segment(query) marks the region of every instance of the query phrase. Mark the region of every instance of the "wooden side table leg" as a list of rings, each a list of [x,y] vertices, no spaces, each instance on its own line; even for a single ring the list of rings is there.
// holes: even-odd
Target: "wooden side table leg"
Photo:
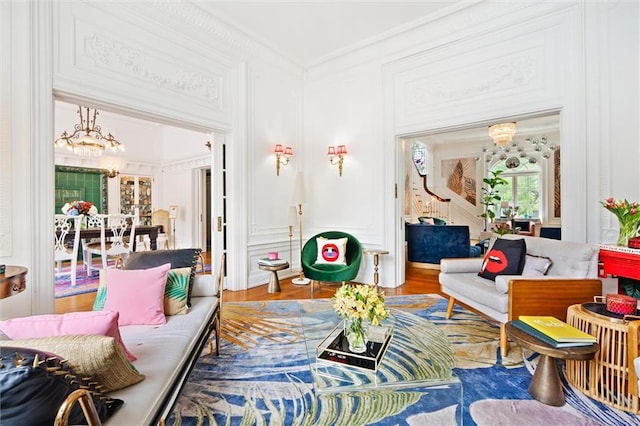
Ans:
[[[563,406],[565,403],[565,398],[555,359],[546,355],[540,355],[540,359],[536,367],[534,375],[529,387],[529,394],[535,399],[545,404],[553,406]]]

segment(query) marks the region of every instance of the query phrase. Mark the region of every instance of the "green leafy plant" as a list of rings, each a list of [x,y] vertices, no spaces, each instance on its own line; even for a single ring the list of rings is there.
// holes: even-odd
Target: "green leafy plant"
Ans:
[[[484,212],[479,216],[485,219],[484,231],[487,231],[487,222],[491,223],[495,218],[495,212],[492,207],[496,205],[501,201],[501,197],[499,193],[499,187],[503,185],[507,185],[509,182],[499,176],[504,172],[501,170],[494,171],[490,171],[491,176],[489,177],[483,178],[484,185],[481,192],[483,193],[481,202],[484,206]]]

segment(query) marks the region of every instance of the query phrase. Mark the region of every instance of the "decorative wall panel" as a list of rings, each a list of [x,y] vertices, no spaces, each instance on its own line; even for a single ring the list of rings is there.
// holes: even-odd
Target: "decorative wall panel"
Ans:
[[[515,29],[497,39],[495,34],[470,40],[453,48],[435,49],[394,64],[391,68],[397,68],[398,72],[394,74],[395,99],[394,118],[399,132],[410,131],[416,126],[423,130],[427,121],[430,127],[438,127],[532,112],[557,103],[563,93],[557,76],[562,74],[561,67],[565,60],[561,54],[563,30],[559,20],[549,19],[544,24],[528,31],[522,27]],[[530,22],[522,25],[534,25]]]
[[[64,2],[57,4],[60,19],[55,22],[54,88],[60,95],[70,94],[143,111],[186,122],[200,124],[205,128],[227,128],[232,124],[229,98],[230,76],[232,67],[204,45],[194,47],[194,42],[183,35],[168,31],[159,33],[153,23],[143,19],[132,19],[134,9],[122,2],[105,9],[100,3],[82,4],[70,4]],[[97,22],[95,16],[101,16]]]

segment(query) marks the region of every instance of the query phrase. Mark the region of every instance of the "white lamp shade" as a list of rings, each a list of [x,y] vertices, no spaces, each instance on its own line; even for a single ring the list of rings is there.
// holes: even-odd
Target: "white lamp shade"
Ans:
[[[296,175],[296,178],[294,186],[293,199],[293,203],[297,205],[304,203],[306,198],[306,193],[304,183],[304,178],[303,174],[300,170]]]
[[[294,227],[297,223],[297,210],[295,206],[291,206],[289,207],[288,220],[288,226]]]

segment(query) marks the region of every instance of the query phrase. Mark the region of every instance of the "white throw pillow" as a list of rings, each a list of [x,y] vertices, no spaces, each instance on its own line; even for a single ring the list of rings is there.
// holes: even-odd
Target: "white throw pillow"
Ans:
[[[522,276],[527,277],[542,276],[546,275],[553,262],[550,258],[543,256],[537,256],[529,254],[526,254],[525,263],[524,270],[523,268]]]
[[[347,237],[336,239],[329,239],[322,237],[316,238],[317,248],[317,255],[316,264],[327,264],[346,265],[345,255],[346,251]]]

